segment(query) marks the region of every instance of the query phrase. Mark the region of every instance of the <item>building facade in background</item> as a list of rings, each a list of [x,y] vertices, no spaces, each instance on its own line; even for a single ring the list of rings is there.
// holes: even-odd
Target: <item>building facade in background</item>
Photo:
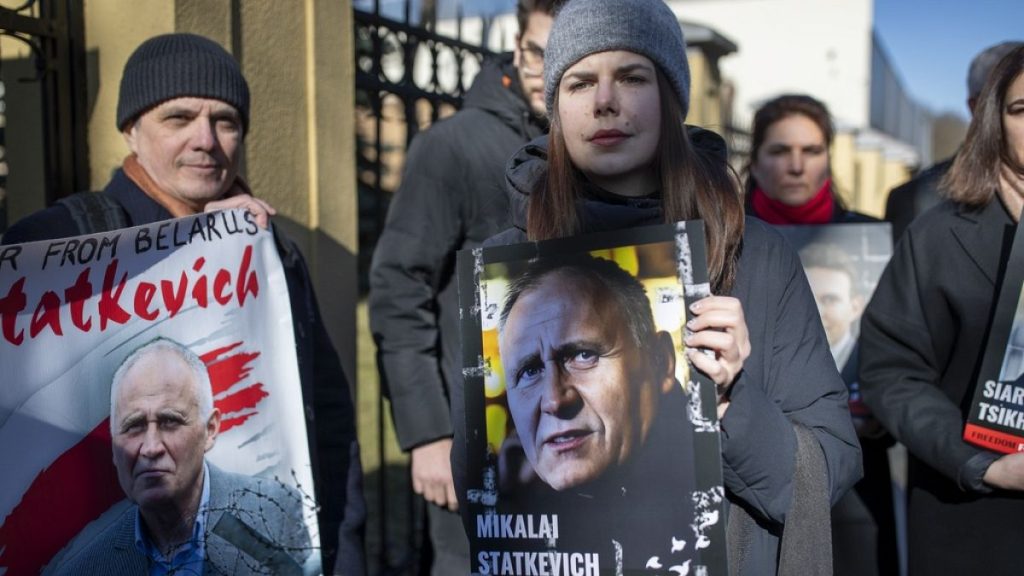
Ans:
[[[910,97],[873,29],[874,0],[666,0],[681,19],[711,27],[732,39],[738,46],[736,53],[721,61],[721,75],[733,94],[731,115],[736,128],[749,126],[755,111],[766,101],[783,93],[805,93],[826,102],[836,122],[837,135],[832,153],[832,165],[836,183],[852,208],[881,218],[888,189],[908,179],[915,168],[932,163],[932,114]]]

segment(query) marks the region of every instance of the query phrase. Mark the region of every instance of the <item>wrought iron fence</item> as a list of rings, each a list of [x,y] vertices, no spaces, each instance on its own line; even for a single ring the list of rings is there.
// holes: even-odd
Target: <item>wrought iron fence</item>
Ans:
[[[370,258],[383,227],[390,199],[400,181],[405,152],[414,135],[431,123],[456,111],[461,105],[462,99],[488,51],[461,39],[462,17],[456,18],[454,36],[440,35],[435,15],[413,19],[410,2],[404,2],[404,16],[399,20],[382,15],[380,0],[373,0],[369,9],[355,9],[357,152],[359,222],[359,273],[361,293],[366,294]],[[375,375],[360,374],[360,394],[373,393],[379,399],[375,415],[361,414],[362,419],[375,418],[376,454],[367,455],[377,459],[377,473],[367,481],[371,521],[368,537],[371,574],[413,574],[423,571],[429,563],[429,548],[423,537],[424,510],[408,485],[409,470],[403,461],[389,457],[388,451],[397,451],[388,433],[390,418],[385,401],[376,390],[366,390],[366,380],[376,381]]]
[[[372,11],[355,10],[357,125],[357,141],[360,194],[360,253],[368,260],[384,222],[389,197],[397,188],[405,149],[417,132],[439,118],[452,113],[461,106],[461,101],[487,50],[461,40],[461,16],[457,18],[455,38],[437,34],[437,22],[412,23],[410,2],[404,2],[404,19],[399,21],[381,15],[380,0],[374,0]],[[360,276],[365,281],[368,263],[361,261]]]
[[[0,127],[0,232],[6,229],[9,194],[40,195],[47,203],[88,186],[88,167],[86,151],[86,93],[83,7],[77,0],[23,0],[0,7],[0,114],[4,115]],[[39,110],[39,121],[20,124],[15,139],[13,123],[24,115],[23,106]],[[15,147],[26,146],[31,142],[39,144],[39,150],[32,161],[20,163],[27,156]],[[39,88],[35,92],[19,89],[34,84]],[[20,183],[16,190],[8,190],[8,186]],[[21,133],[22,129],[39,132],[35,134]],[[35,172],[28,179],[26,172]]]

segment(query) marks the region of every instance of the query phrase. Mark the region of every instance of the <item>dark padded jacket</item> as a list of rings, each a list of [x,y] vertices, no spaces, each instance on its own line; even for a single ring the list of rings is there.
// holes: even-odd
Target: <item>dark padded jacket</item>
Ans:
[[[284,268],[291,306],[307,429],[316,431],[308,437],[320,510],[318,515],[325,567],[337,557],[337,574],[365,575],[363,536],[366,512],[362,489],[362,472],[355,430],[354,410],[349,387],[338,357],[324,326],[305,261],[295,245],[275,230],[275,242]],[[60,203],[21,219],[4,234],[2,243],[9,244],[76,236],[80,233],[69,210]],[[119,169],[103,191],[123,207],[131,226],[147,224],[174,218],[165,208],[151,199]]]
[[[509,207],[504,190],[504,169],[507,161],[523,144],[543,133],[544,123],[533,116],[521,93],[510,55],[486,62],[466,97],[463,109],[415,138],[407,154],[403,180],[390,207],[385,227],[374,254],[370,274],[369,312],[371,329],[378,347],[378,362],[386,395],[390,398],[399,443],[404,451],[454,434],[449,413],[449,390],[455,378],[461,378],[455,253],[460,249],[478,247],[483,240],[508,226]]]
[[[797,449],[794,422],[808,428],[820,444],[827,466],[829,495],[833,504],[861,477],[861,452],[848,410],[847,393],[829,349],[814,300],[797,255],[779,233],[758,219],[747,218],[735,285],[730,295],[742,301],[752,351],[733,387],[729,409],[722,421],[723,474],[729,500],[747,510],[761,528],[750,536],[743,574],[775,574],[778,561],[779,537],[790,509]],[[626,198],[590,187],[579,207],[585,233],[663,223],[660,197]],[[489,240],[487,246],[525,242],[526,207],[530,193],[547,171],[546,143],[538,140],[523,148],[508,165],[508,191],[513,207],[513,228]],[[724,158],[725,144],[715,133],[689,128],[690,136],[697,150]],[[457,484],[465,482],[465,441],[457,435],[453,457],[453,470]],[[453,397],[453,413],[457,431],[462,432],[465,415],[464,397],[460,387]],[[465,496],[463,486],[456,486],[459,497]]]

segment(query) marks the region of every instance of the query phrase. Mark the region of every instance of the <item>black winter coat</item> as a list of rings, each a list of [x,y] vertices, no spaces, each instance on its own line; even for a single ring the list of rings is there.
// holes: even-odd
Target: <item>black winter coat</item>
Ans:
[[[897,241],[915,218],[940,202],[939,184],[953,163],[955,157],[938,163],[921,172],[909,181],[891,190],[887,199],[885,219],[893,224],[893,240]]]
[[[461,379],[457,284],[455,280],[455,254],[460,249],[478,247],[483,240],[507,227],[509,208],[504,189],[505,163],[523,144],[543,133],[544,123],[533,116],[520,90],[510,54],[486,63],[466,97],[463,109],[415,138],[407,154],[403,180],[391,204],[384,231],[374,253],[370,274],[369,312],[371,329],[378,347],[378,362],[386,395],[390,398],[397,436],[404,451],[454,434],[449,412],[449,391],[454,381]]]
[[[879,283],[861,321],[860,381],[864,399],[875,415],[908,450],[908,542],[910,575],[967,574],[1005,575],[1021,573],[1019,546],[1024,540],[1024,493],[993,490],[981,482],[984,471],[999,456],[963,442],[962,435],[967,408],[971,401],[1015,225],[998,198],[976,211],[946,200],[917,219],[908,227]]]
[[[305,261],[293,242],[282,236],[275,227],[274,237],[284,270],[289,293],[307,430],[316,431],[308,438],[320,511],[318,515],[325,568],[334,565],[338,574],[361,575],[366,572],[363,539],[366,512],[362,489],[362,472],[356,435],[353,404],[349,386],[338,357],[324,326]],[[69,210],[60,203],[21,219],[4,234],[2,243],[9,244],[76,236],[79,232]],[[131,226],[153,223],[174,218],[165,208],[151,199],[126,176],[122,170],[118,170],[103,192],[118,202],[124,208]]]
[[[735,286],[730,295],[742,301],[752,351],[732,388],[730,406],[721,423],[724,482],[730,502],[746,509],[761,527],[747,543],[748,562],[744,574],[775,574],[778,561],[779,538],[791,502],[797,445],[793,422],[809,428],[819,442],[827,463],[831,499],[834,504],[861,476],[860,449],[848,410],[846,389],[835,367],[807,280],[796,254],[780,234],[761,221],[747,217]],[[587,197],[578,205],[585,233],[663,223],[660,197],[625,198],[588,186]],[[514,227],[487,242],[488,246],[526,241],[525,210],[529,195],[548,169],[545,143],[536,140],[521,150],[509,165],[508,177]],[[725,154],[722,139],[711,132],[690,128],[691,139],[697,149]],[[465,482],[465,442],[457,435],[452,459],[456,483]],[[461,387],[453,399],[453,414],[458,435],[463,432],[465,406]],[[464,490],[458,485],[457,494],[464,499]]]

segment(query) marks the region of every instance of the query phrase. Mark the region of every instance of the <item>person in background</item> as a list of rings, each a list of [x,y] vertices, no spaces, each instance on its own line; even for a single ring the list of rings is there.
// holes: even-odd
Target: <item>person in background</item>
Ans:
[[[827,108],[823,103],[807,95],[783,95],[767,102],[754,115],[751,153],[746,172],[746,201],[748,213],[775,225],[812,225],[878,222],[875,218],[848,209],[831,179],[830,149],[834,136],[833,122]],[[895,522],[887,449],[893,442],[865,417],[857,428],[864,460],[864,476],[853,490],[838,503],[833,511],[833,550],[837,575],[895,574],[898,569]],[[848,360],[837,365],[853,399],[858,401],[856,357],[851,366]]]
[[[791,94],[780,96],[763,104],[754,115],[750,159],[746,169],[746,204],[747,212],[771,224],[818,224],[858,222],[877,222],[875,218],[848,209],[831,178],[830,150],[834,137],[833,123],[827,107],[821,102],[808,95]]]
[[[801,249],[799,255],[816,301],[833,357],[841,374],[852,368],[856,373],[856,343],[859,332],[858,322],[866,302],[861,293],[857,274],[849,255],[835,243],[812,243]]]
[[[402,182],[390,206],[385,226],[373,256],[370,272],[369,313],[384,393],[388,396],[400,448],[410,453],[412,487],[426,499],[430,538],[434,553],[432,573],[437,576],[469,573],[469,547],[459,519],[450,462],[453,433],[449,403],[462,401],[451,396],[452,381],[461,379],[457,287],[454,265],[457,250],[472,248],[507,226],[508,205],[503,190],[505,162],[521,145],[545,132],[543,81],[544,54],[553,14],[563,0],[519,0],[517,7],[518,34],[513,52],[485,62],[464,100],[463,109],[416,137],[408,150]]]
[[[858,277],[848,255],[840,247],[830,244],[812,244],[800,250],[800,257],[812,289],[837,367],[849,390],[851,415],[860,440],[864,459],[865,477],[833,508],[833,548],[836,575],[898,574],[897,535],[892,483],[887,450],[892,441],[864,404],[858,381],[859,347],[859,318],[867,301],[861,293]]]
[[[885,219],[892,223],[893,241],[898,240],[912,220],[940,201],[939,184],[953,163],[955,158],[951,157],[937,163],[920,172],[911,180],[890,191],[886,205]],[[967,80],[968,95],[967,106],[973,116],[981,90],[992,69],[1004,55],[1024,43],[1018,42],[1002,42],[983,50],[972,60],[969,70]]]
[[[99,211],[78,209],[79,204],[61,202],[17,221],[2,237],[5,244],[67,237],[130,227],[219,209],[244,208],[253,213],[263,228],[274,211],[266,202],[253,197],[239,170],[244,139],[250,125],[250,91],[237,60],[213,40],[191,34],[177,33],[157,36],[142,43],[127,60],[121,79],[116,121],[130,152],[101,193],[83,192],[73,197]],[[323,323],[307,266],[296,245],[274,228],[275,243],[282,262],[289,293],[309,445],[320,510],[318,514],[324,568],[345,575],[365,574],[363,542],[365,507],[362,490],[362,476],[352,399],[340,360]]]
[[[1024,46],[1015,48],[996,65],[980,93],[966,138],[942,184],[944,200],[914,221],[905,231],[861,320],[860,382],[865,401],[879,421],[908,449],[908,566],[910,575],[982,573],[991,576],[1021,574],[1019,547],[1024,535],[1024,452],[1003,456],[970,445],[962,439],[966,410],[971,400],[998,293],[1001,268],[1005,265],[1024,201]]]
[[[778,570],[813,570],[832,563],[829,548],[811,544],[828,534],[828,501],[836,501],[860,476],[860,451],[848,412],[846,391],[835,368],[808,284],[795,253],[778,233],[757,220],[744,217],[741,197],[722,158],[695,144],[684,123],[690,102],[690,73],[679,19],[662,0],[570,0],[560,11],[553,26],[545,61],[545,100],[552,127],[548,139],[531,142],[516,154],[507,169],[514,227],[489,241],[488,245],[532,241],[699,218],[704,220],[708,267],[712,294],[690,306],[686,341],[688,361],[718,385],[724,483],[731,506],[729,524],[732,568],[739,574],[773,574]],[[794,485],[803,482],[805,475],[820,493],[822,514],[801,525],[792,509]],[[782,528],[789,544],[804,545],[798,566],[779,565]],[[820,460],[819,474],[797,465],[798,453]],[[453,452],[457,477],[465,478],[465,449]],[[453,405],[455,421],[464,422],[464,407]]]

